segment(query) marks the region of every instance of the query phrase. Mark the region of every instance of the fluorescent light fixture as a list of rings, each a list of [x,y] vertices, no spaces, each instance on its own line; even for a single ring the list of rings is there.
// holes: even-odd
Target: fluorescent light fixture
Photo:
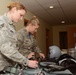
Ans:
[[[54,6],[49,6],[49,8],[54,8]]]
[[[60,22],[63,23],[65,23],[65,21]]]

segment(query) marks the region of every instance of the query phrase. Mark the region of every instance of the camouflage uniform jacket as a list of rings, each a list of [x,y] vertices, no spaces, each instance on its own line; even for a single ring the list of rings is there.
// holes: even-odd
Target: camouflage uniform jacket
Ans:
[[[18,41],[20,48],[19,50],[21,54],[22,53],[24,56],[28,57],[26,56],[31,52],[35,52],[40,53],[41,51],[38,46],[36,41],[33,35],[32,34],[27,32],[25,28],[22,28],[22,29],[18,31],[17,35],[19,43]]]
[[[9,61],[13,61],[12,60],[21,64],[26,65],[24,64],[28,62],[25,62],[29,60],[27,59],[23,56],[23,55],[19,53],[17,46],[16,48],[17,43],[17,39],[14,35],[16,34],[15,28],[11,20],[10,21],[6,14],[2,15],[4,16],[0,16],[0,71],[4,69],[6,67],[10,65],[12,63]]]

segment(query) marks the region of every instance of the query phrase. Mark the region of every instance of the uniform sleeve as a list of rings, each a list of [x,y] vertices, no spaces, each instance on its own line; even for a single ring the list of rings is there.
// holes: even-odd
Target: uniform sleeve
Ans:
[[[34,46],[33,47],[35,52],[40,53],[42,52],[39,47],[38,48],[37,42],[35,38],[33,38],[34,42]]]
[[[5,57],[10,59],[21,64],[25,65],[25,62],[27,64],[28,63],[28,59],[27,59],[22,55],[18,52],[16,45],[16,43],[12,37],[13,36],[9,36],[9,33],[7,29],[4,25],[5,24],[1,24],[0,27],[0,51]]]
[[[21,47],[23,43],[24,37],[23,39],[22,33],[21,35],[18,31],[16,35],[18,42],[18,46]]]
[[[27,57],[30,52],[31,54],[31,50],[28,50],[28,49],[24,47],[24,35],[23,37],[22,33],[18,32],[17,34],[18,46],[20,48],[19,51],[23,56]],[[25,45],[27,48],[26,44]]]

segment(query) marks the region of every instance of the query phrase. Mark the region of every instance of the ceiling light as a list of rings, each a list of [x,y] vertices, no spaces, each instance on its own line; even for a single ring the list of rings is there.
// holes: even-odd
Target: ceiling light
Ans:
[[[54,8],[54,6],[50,6],[49,8]]]
[[[63,23],[65,23],[65,21],[60,22]]]

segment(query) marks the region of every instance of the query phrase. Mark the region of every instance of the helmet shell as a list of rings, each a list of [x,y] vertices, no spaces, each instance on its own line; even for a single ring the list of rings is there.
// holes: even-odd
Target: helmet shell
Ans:
[[[59,47],[55,46],[51,46],[49,47],[49,51],[50,55],[49,53],[50,58],[59,58],[61,55],[61,51]]]

